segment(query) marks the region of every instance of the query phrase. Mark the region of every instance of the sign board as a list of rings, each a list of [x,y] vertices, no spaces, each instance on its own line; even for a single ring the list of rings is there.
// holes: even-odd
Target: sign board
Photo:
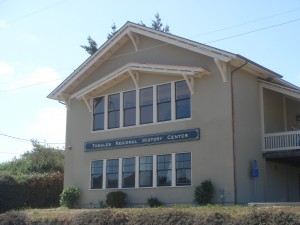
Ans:
[[[106,150],[112,149],[125,148],[142,146],[151,145],[164,144],[169,143],[182,142],[200,140],[200,128],[195,129],[183,130],[170,132],[160,133],[145,135],[136,136],[121,138],[103,140],[87,142],[84,143],[84,151],[87,152]]]
[[[253,160],[253,162],[252,166],[253,164],[252,169],[252,177],[258,177],[259,176],[259,172],[257,164],[257,160]]]

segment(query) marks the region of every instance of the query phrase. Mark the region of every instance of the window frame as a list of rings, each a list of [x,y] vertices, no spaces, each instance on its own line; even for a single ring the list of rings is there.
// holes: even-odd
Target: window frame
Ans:
[[[176,153],[175,156],[175,177],[176,181],[175,185],[178,186],[191,186],[192,180],[192,156],[191,152],[187,152],[189,153]],[[182,171],[180,170],[185,170],[183,171],[189,170],[190,180],[190,182],[189,183],[185,182],[187,183],[179,183],[178,180],[178,171]],[[186,155],[184,154],[188,154],[190,155],[190,159],[188,160],[183,160],[179,161],[177,160],[177,156],[182,155]],[[183,164],[187,161],[189,161],[189,167],[178,168],[177,164],[178,162],[182,162]]]
[[[106,185],[106,189],[115,189],[119,188],[119,164],[120,158],[116,159],[107,159],[106,162],[106,182],[105,180]],[[108,177],[110,176],[107,176],[112,174],[116,174],[117,176],[117,183],[116,188],[114,185],[113,187],[109,187],[108,182]],[[117,172],[109,172],[108,169],[108,165],[109,163],[107,162],[112,161],[115,160],[117,161]]]
[[[152,187],[153,187],[153,183],[154,169],[154,163],[153,156],[139,156],[139,172],[138,177],[139,181],[138,186],[139,188]],[[150,175],[150,185],[141,185],[141,173],[143,172],[151,172]],[[148,170],[147,167],[147,165],[150,165],[150,162],[149,164],[146,160],[146,163],[142,163],[146,165],[146,169],[142,171],[141,168],[141,158],[151,158],[151,165],[152,165],[151,170]]]
[[[137,106],[137,101],[136,103],[137,96],[136,98],[137,94],[137,91],[135,90],[129,90],[131,91],[127,91],[123,92],[123,127],[137,126],[136,125],[136,120],[137,114],[136,116]],[[135,92],[134,105],[134,106],[127,107],[125,103],[126,92],[127,93],[132,93],[130,92]],[[125,125],[127,124],[125,124],[126,122],[125,117],[126,119],[126,111],[128,110],[132,110],[133,108],[135,113],[134,116],[134,124]]]
[[[129,158],[121,158],[122,160],[122,188],[135,188],[136,172],[135,174],[136,169],[135,171],[136,166],[135,157],[131,157]],[[125,178],[124,174],[132,174],[134,175],[133,184],[130,186],[125,186]],[[134,167],[134,169],[132,171],[128,172],[124,172],[124,166],[131,166],[133,165]],[[125,165],[124,162],[124,160],[132,160],[133,162],[133,164]]]
[[[173,165],[172,154],[159,154],[161,155],[157,155],[157,170],[156,172],[157,176],[156,174],[157,182],[157,187],[171,187],[172,185],[173,176],[172,165]],[[170,162],[169,162],[170,164],[168,169],[164,168],[165,169],[159,169],[159,157],[160,157],[164,156],[163,157],[169,156],[170,158]],[[159,179],[159,172],[167,172],[167,177],[166,175],[167,180],[168,180],[168,173],[171,171],[170,181],[167,181],[165,183],[160,184]],[[170,184],[166,183],[169,182],[170,182]],[[165,164],[165,159],[164,162]],[[164,166],[165,168],[165,165]]]
[[[103,189],[104,185],[103,183],[104,171],[104,160],[93,160],[92,162],[91,160],[90,169],[91,169],[90,176],[90,189],[95,190],[99,189]],[[102,163],[102,173],[93,173],[93,168],[94,168],[96,167],[93,167],[93,163],[95,162],[101,161]],[[101,187],[96,187],[98,188],[93,187],[93,175],[98,175],[101,174]]]
[[[187,84],[185,80],[180,80],[182,81],[177,81],[174,83],[175,93],[175,120],[185,119],[187,118],[191,118],[191,94]],[[178,118],[178,113],[177,106],[178,102],[182,102],[187,100],[189,100],[189,116],[187,117],[182,117]],[[176,84],[178,83],[182,83],[180,82],[185,82],[187,86],[187,89],[189,93],[189,96],[184,98],[177,99],[177,93]]]
[[[167,84],[163,84],[157,85],[156,89],[157,95],[156,93],[157,99],[156,103],[157,105],[156,113],[157,115],[157,122],[163,122],[172,120],[172,83],[165,83]],[[169,89],[169,100],[160,100],[159,91],[159,87],[163,87],[161,86],[170,86]],[[163,105],[169,105],[168,107],[170,111],[170,113],[169,118],[161,120],[160,119],[159,117],[160,113],[160,106],[162,106]]]
[[[108,114],[107,123],[107,129],[115,129],[120,128],[120,124],[121,124],[120,120],[121,102],[121,93],[114,93],[116,94],[112,94],[108,95],[107,100],[107,116]],[[113,96],[118,96],[119,99],[118,104],[118,108],[114,106],[112,110],[110,108],[110,103],[112,103],[114,105],[112,101],[110,101],[110,97],[112,97]],[[110,114],[117,114],[115,115],[114,116],[116,126],[112,127],[110,127]],[[118,124],[116,123],[117,121],[118,123]]]

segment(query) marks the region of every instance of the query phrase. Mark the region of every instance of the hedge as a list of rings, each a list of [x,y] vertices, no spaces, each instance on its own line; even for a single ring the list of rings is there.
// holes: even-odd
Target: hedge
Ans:
[[[59,206],[59,195],[63,189],[63,173],[50,173],[48,174],[41,174],[18,176],[19,177],[10,175],[0,174],[0,212],[4,212],[13,209],[28,208],[26,207],[36,208],[40,208],[55,207]]]

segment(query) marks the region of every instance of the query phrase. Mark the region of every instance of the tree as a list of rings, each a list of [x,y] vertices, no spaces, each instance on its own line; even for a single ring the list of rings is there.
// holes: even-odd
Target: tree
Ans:
[[[117,29],[115,23],[113,23],[113,25],[111,27],[112,30],[111,33],[108,34],[107,37],[108,40],[115,35],[116,32],[117,34]]]
[[[62,150],[48,146],[42,145],[37,140],[32,140],[33,150],[25,153],[19,158],[21,159],[16,159],[10,162],[7,162],[0,164],[0,172],[14,175],[29,174],[35,174],[54,173],[59,172],[63,173],[64,169],[64,153]]]
[[[88,40],[89,46],[85,45],[79,45],[86,50],[90,55],[92,55],[96,52],[98,48],[97,49],[97,45],[96,41],[94,41],[89,35],[87,39]]]
[[[152,23],[150,27],[151,28],[155,30],[167,33],[170,33],[168,25],[163,26],[159,13],[157,13],[155,14],[155,18],[153,21],[152,19]],[[97,50],[97,44],[90,36],[87,38],[90,46],[85,46],[79,45],[83,48],[91,55],[93,55]],[[117,28],[114,22],[113,25],[111,27],[112,31],[107,35],[107,38],[108,40],[114,36],[117,32]],[[141,20],[138,24],[142,26],[147,27]]]
[[[161,20],[160,16],[157,12],[157,14],[155,14],[155,20],[152,20],[151,28],[156,30],[164,32],[169,33],[169,27],[167,24],[164,28],[162,23]]]

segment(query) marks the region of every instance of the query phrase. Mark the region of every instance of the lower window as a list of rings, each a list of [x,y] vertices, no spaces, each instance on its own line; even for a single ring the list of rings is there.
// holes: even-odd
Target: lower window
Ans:
[[[128,188],[135,187],[135,158],[124,158],[123,161],[123,170],[122,176],[123,182],[122,187],[124,188]]]
[[[118,178],[119,164],[119,160],[117,159],[113,159],[111,160],[107,160],[107,166],[106,179],[107,179],[106,183],[106,187],[109,188],[118,188]]]
[[[139,162],[139,186],[142,187],[152,187],[153,185],[153,157],[151,156],[146,156],[144,157],[140,157]]]
[[[182,153],[180,154],[176,154],[176,186],[191,185],[191,153]]]
[[[91,166],[91,189],[101,189],[103,185],[102,186],[103,176],[103,160],[99,160],[97,161],[92,161]]]
[[[172,163],[171,154],[167,155],[161,155],[157,156],[157,186],[171,186],[172,178]]]

